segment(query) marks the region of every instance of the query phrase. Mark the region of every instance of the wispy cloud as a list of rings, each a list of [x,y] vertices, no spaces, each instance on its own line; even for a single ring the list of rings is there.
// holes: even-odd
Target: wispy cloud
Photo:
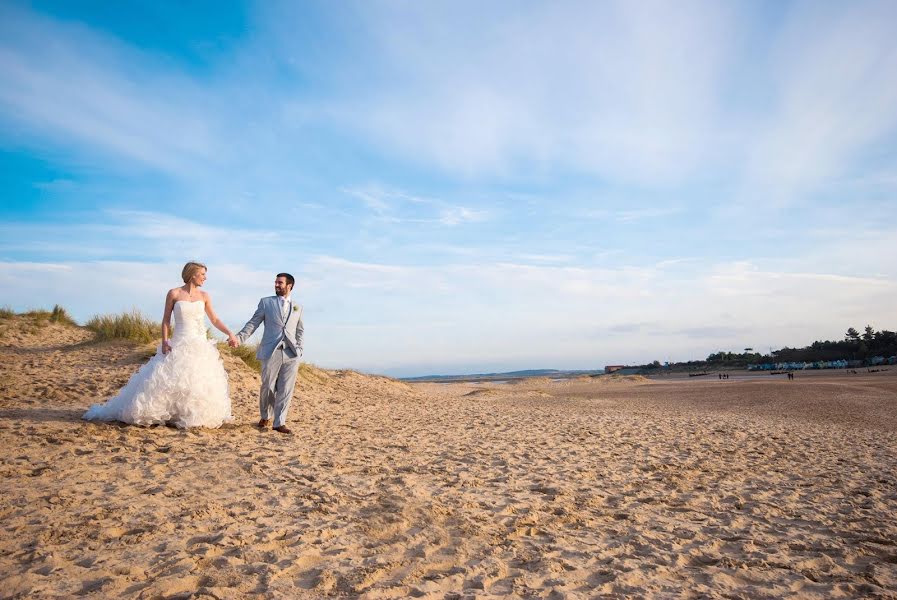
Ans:
[[[280,269],[296,272],[307,307],[310,358],[326,365],[381,369],[451,360],[483,364],[588,366],[665,357],[693,358],[732,338],[734,345],[800,344],[841,331],[846,323],[892,319],[897,263],[888,260],[897,244],[891,216],[897,208],[897,40],[891,30],[897,14],[894,2],[827,3],[649,2],[470,3],[258,3],[251,8],[240,42],[221,52],[210,52],[200,73],[174,52],[144,47],[123,28],[112,34],[98,21],[53,18],[51,5],[0,4],[0,141],[6,194],[0,237],[0,278],[5,301],[23,307],[51,276],[79,316],[138,304],[152,313],[185,260],[207,261],[220,313],[238,322]],[[125,281],[106,297],[101,282]]]
[[[585,173],[618,183],[660,187],[727,179],[743,204],[798,202],[821,181],[851,171],[871,145],[894,133],[897,116],[897,82],[885,74],[897,70],[897,45],[889,27],[895,16],[894,4],[886,1],[825,5],[798,1],[774,17],[768,6],[745,3],[630,3],[515,5],[512,19],[502,3],[477,8],[481,17],[472,23],[463,7],[427,6],[398,10],[383,4],[367,4],[355,15],[372,35],[352,41],[367,58],[362,72],[346,65],[358,99],[333,98],[333,117],[383,150],[414,162],[471,178],[546,179],[560,173]],[[635,213],[619,216],[628,221],[650,216]]]
[[[299,295],[307,310],[308,359],[325,366],[345,366],[396,373],[404,365],[425,363],[452,366],[451,355],[482,364],[552,364],[561,358],[570,367],[664,359],[691,359],[721,349],[805,344],[824,336],[839,336],[848,325],[864,322],[887,325],[897,288],[893,280],[765,270],[749,264],[700,264],[687,271],[672,273],[648,269],[588,269],[546,265],[492,263],[473,265],[419,266],[358,262],[335,256],[315,256],[297,272]],[[44,263],[0,263],[0,283],[5,291],[3,302],[27,309],[36,297],[63,304],[79,318],[135,305],[152,315],[161,310],[163,291],[176,284],[181,263],[146,264],[110,261]],[[208,287],[225,322],[237,327],[248,318],[259,296],[270,294],[272,272],[212,261]],[[53,277],[54,288],[67,290],[58,298],[45,297],[47,276]]]
[[[384,5],[366,5],[362,13],[375,37],[365,52],[376,59],[376,80],[357,72],[359,86],[366,89],[364,111],[348,103],[344,109],[345,119],[386,147],[418,160],[434,162],[447,169],[472,175],[487,173],[508,174],[521,168],[545,171],[561,164],[626,181],[679,180],[713,160],[725,138],[717,134],[720,124],[719,97],[732,47],[730,33],[740,15],[720,4],[685,5],[620,3],[596,5],[564,4],[517,6],[510,20],[499,5],[481,8],[482,17],[471,23],[465,11],[423,8],[395,11]],[[463,42],[453,32],[466,30]]]
[[[384,220],[394,223],[431,223],[452,226],[481,221],[488,218],[488,211],[448,203],[439,199],[411,194],[402,190],[387,188],[374,184],[365,186],[341,188],[343,192],[362,201],[365,206]]]
[[[868,157],[867,148],[897,131],[897,79],[887,74],[897,72],[897,42],[891,24],[897,20],[897,7],[894,3],[873,1],[848,4],[797,3],[786,13],[787,19],[768,51],[767,64],[770,68],[768,102],[749,141],[746,174],[753,202],[789,203],[803,199],[806,193],[855,171],[860,160]]]
[[[59,22],[6,6],[2,11],[0,30],[0,77],[6,82],[0,88],[0,106],[7,126],[25,123],[64,146],[74,143],[97,151],[107,160],[119,161],[122,157],[159,170],[185,175],[198,164],[208,164],[217,161],[221,144],[208,108],[215,100],[188,78],[163,70],[162,64],[121,43],[76,24]],[[139,79],[128,75],[136,71],[140,73]]]
[[[445,225],[452,226],[467,223],[482,221],[487,218],[488,213],[483,210],[477,210],[461,206],[449,207],[440,209],[439,214],[439,222]]]
[[[210,257],[227,262],[249,258],[258,259],[274,253],[288,238],[284,231],[273,228],[250,229],[233,226],[215,226],[166,214],[144,211],[107,210],[91,214],[97,221],[81,223],[0,223],[0,250],[6,255],[27,252],[48,256],[65,257],[69,260],[111,260],[124,256],[134,259],[150,257],[156,261],[197,259],[210,261]]]
[[[393,209],[392,205],[385,200],[392,195],[378,188],[350,187],[342,188],[343,192],[362,201],[367,208],[381,214],[389,211]]]
[[[565,254],[520,254],[517,258],[518,260],[536,264],[543,263],[567,263],[572,262],[573,256]]]
[[[748,327],[733,325],[725,326],[719,325],[714,326],[708,326],[694,327],[678,330],[673,333],[689,338],[714,340],[728,345],[732,339],[741,336],[749,335],[752,330]]]

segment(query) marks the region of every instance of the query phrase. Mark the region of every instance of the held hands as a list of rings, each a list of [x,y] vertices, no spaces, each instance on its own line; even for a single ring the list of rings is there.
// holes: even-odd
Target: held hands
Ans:
[[[228,339],[228,345],[232,348],[236,348],[241,345],[240,344],[240,343],[234,335],[230,335]]]

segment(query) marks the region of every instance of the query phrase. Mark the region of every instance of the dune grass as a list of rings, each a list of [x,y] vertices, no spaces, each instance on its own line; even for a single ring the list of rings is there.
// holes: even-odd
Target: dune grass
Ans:
[[[36,321],[48,321],[68,325],[77,326],[77,324],[65,308],[57,304],[51,310],[39,309],[34,309],[21,313],[17,313],[8,305],[0,309],[0,318],[6,319],[18,316],[24,317]]]
[[[78,325],[66,309],[57,304],[56,304],[48,317],[49,321],[65,325],[76,326]]]
[[[136,310],[113,315],[96,315],[87,322],[86,327],[97,334],[97,339],[101,341],[119,339],[129,340],[144,343],[149,343],[161,338],[161,324],[146,317]]]
[[[217,345],[221,352],[226,352],[242,360],[245,364],[258,373],[261,373],[261,362],[257,359],[256,354],[258,348],[258,344],[242,345],[236,348],[232,348],[225,343],[227,342],[221,342]],[[301,362],[299,368],[298,377],[306,379],[321,380],[327,377],[326,374],[314,365],[309,363]]]
[[[299,368],[297,377],[306,382],[322,384],[331,378],[329,374],[312,363],[301,362]]]
[[[219,350],[230,354],[240,359],[248,366],[255,371],[259,373],[261,372],[261,363],[256,357],[257,345],[241,345],[235,348],[230,347],[225,343],[223,342],[218,344]]]

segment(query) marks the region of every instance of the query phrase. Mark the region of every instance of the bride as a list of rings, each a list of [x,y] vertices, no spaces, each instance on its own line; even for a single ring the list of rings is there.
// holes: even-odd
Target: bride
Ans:
[[[84,414],[83,419],[94,421],[119,421],[137,425],[172,424],[180,428],[197,427],[218,427],[223,423],[232,421],[227,375],[214,341],[207,338],[204,319],[205,314],[214,326],[228,336],[228,343],[233,346],[239,345],[236,338],[215,314],[209,294],[199,289],[206,280],[207,268],[202,263],[188,262],[182,270],[183,286],[169,290],[166,297],[162,328],[162,341],[154,357],[134,374],[118,395],[104,404],[95,404]],[[176,322],[172,336],[170,323],[172,313]]]

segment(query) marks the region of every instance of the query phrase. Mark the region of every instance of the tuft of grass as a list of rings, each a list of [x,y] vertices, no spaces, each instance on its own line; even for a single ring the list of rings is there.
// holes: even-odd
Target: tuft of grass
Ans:
[[[0,319],[8,319],[16,316],[20,316],[30,320],[36,325],[43,326],[48,322],[52,322],[66,325],[77,326],[77,324],[65,308],[56,304],[51,311],[40,309],[34,309],[18,314],[8,305],[0,309]]]
[[[312,363],[301,362],[299,367],[298,374],[298,378],[311,383],[323,384],[330,379],[330,375]]]
[[[219,348],[242,360],[249,367],[259,373],[261,373],[261,363],[256,357],[257,345],[241,345],[235,348],[232,348],[225,343],[219,344]]]
[[[87,322],[86,327],[97,334],[97,339],[101,341],[105,340],[122,339],[145,343],[153,342],[161,337],[161,324],[146,317],[135,309],[130,312],[121,313],[116,315],[96,315]]]
[[[47,310],[41,309],[33,309],[28,311],[20,314],[22,316],[34,320],[35,322],[48,321],[53,313]]]
[[[49,321],[65,325],[76,326],[78,325],[68,312],[64,308],[57,304],[56,303],[49,317]]]

